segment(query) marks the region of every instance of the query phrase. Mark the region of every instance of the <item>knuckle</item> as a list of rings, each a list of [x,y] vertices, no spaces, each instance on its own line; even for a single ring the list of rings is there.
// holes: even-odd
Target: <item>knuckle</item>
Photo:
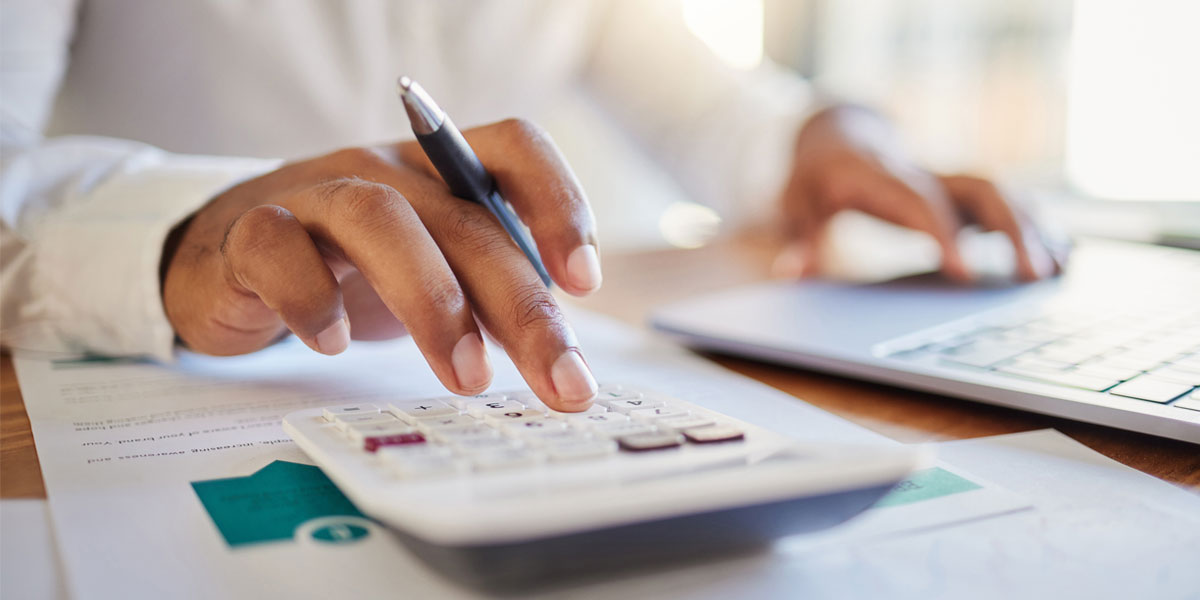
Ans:
[[[403,196],[397,191],[389,186],[359,179],[341,179],[327,184],[325,191],[330,205],[340,218],[349,223],[370,228],[395,223],[399,220],[406,220],[414,217],[411,207]]]
[[[538,125],[529,119],[523,118],[510,118],[499,122],[497,126],[502,133],[509,141],[517,143],[542,142],[549,140],[549,135]]]
[[[254,255],[268,249],[291,228],[294,217],[287,209],[276,205],[261,205],[250,209],[238,216],[230,225],[221,244],[220,251],[228,258],[230,254],[241,255]]]
[[[448,242],[454,246],[462,248],[473,255],[482,256],[490,256],[503,249],[504,245],[509,243],[507,238],[498,234],[498,229],[494,224],[491,217],[479,207],[464,207],[464,210],[459,210],[448,216],[444,224],[443,234]]]
[[[420,278],[420,282],[424,304],[439,311],[456,312],[466,305],[465,293],[454,278],[443,273],[427,274]]]
[[[514,300],[511,310],[510,321],[513,325],[521,330],[534,329],[547,329],[558,328],[564,324],[564,318],[552,295],[545,287],[538,283],[528,283],[520,286],[513,290],[511,296]]]
[[[372,166],[377,164],[382,160],[378,153],[373,149],[362,147],[350,147],[338,150],[329,155],[328,157],[343,168],[348,168],[352,170],[365,166]]]
[[[997,198],[1003,198],[1003,194],[1000,188],[992,181],[986,178],[973,175],[960,175],[952,179],[965,193],[979,200],[989,200]]]

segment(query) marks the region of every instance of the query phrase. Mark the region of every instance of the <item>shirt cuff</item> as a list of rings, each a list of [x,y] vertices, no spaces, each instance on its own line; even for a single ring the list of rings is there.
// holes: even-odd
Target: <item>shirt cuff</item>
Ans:
[[[162,304],[159,272],[164,243],[171,229],[221,191],[247,179],[277,168],[282,161],[274,160],[172,154],[148,147],[124,159],[111,174],[88,191],[88,198],[43,223],[36,237],[40,263],[45,267],[35,275],[42,280],[38,288],[59,305],[46,311],[57,316],[59,335],[71,345],[107,355],[146,355],[164,362],[173,361],[175,336]]]

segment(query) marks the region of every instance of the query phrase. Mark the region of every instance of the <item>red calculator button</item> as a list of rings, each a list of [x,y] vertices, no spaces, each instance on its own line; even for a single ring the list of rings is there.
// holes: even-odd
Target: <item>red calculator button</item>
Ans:
[[[369,452],[374,452],[380,448],[386,446],[396,446],[418,444],[422,444],[426,442],[425,437],[419,433],[407,433],[403,434],[398,434],[364,437],[364,449]]]

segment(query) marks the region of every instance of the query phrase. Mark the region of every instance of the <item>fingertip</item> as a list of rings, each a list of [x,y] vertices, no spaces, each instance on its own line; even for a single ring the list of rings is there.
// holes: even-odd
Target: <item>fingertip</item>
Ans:
[[[599,259],[599,255],[596,246],[592,244],[583,244],[571,252],[566,263],[566,279],[571,288],[566,291],[578,296],[590,294],[599,289],[602,284],[602,272]]]
[[[803,277],[810,268],[807,253],[803,244],[799,242],[793,242],[784,247],[775,257],[770,268],[771,276],[778,279],[797,279]]]
[[[468,394],[477,393],[487,388],[491,381],[493,374],[492,368],[480,335],[473,331],[462,336],[453,349],[451,355],[451,362],[460,390]]]
[[[568,349],[557,358],[551,368],[551,379],[554,386],[557,399],[558,409],[568,412],[575,412],[584,410],[591,405],[591,401],[598,392],[598,385],[584,360],[576,349]]]
[[[350,330],[349,321],[347,315],[343,317],[315,336],[315,348],[317,351],[327,355],[337,355],[344,351],[348,348],[350,341]]]
[[[945,254],[942,264],[942,272],[953,281],[960,283],[969,283],[973,282],[974,278],[971,272],[967,267],[965,262],[957,252]]]

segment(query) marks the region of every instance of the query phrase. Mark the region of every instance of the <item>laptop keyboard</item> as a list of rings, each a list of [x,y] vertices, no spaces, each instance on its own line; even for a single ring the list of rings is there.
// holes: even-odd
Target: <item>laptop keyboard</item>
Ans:
[[[939,326],[883,344],[880,353],[888,357],[974,371],[1102,393],[1143,402],[1152,402],[1200,412],[1200,309],[1193,303],[1168,302],[1134,309],[1104,309],[1086,305],[1061,303],[1053,307],[1006,311]]]

